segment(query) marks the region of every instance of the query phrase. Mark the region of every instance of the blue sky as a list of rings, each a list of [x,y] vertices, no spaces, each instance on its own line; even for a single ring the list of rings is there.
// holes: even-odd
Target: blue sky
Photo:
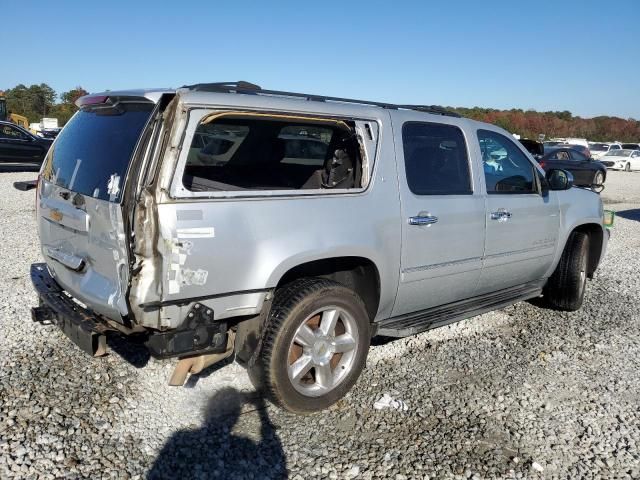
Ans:
[[[80,2],[62,0],[47,2],[26,1],[2,2],[0,89],[9,88],[19,83],[49,83],[58,93],[80,85],[91,92],[135,87],[178,86],[195,82],[247,80],[268,88],[393,102],[549,110],[568,110],[580,116],[612,115],[640,119],[640,0],[578,1],[457,1],[419,2],[335,1],[188,1],[171,3],[134,1]]]

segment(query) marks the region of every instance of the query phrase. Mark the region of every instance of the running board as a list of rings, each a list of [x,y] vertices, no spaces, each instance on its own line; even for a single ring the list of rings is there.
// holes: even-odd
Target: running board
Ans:
[[[392,337],[407,337],[428,330],[473,317],[491,311],[505,307],[518,302],[539,296],[542,292],[541,283],[535,282],[472,298],[436,307],[422,311],[382,320],[377,325],[376,335]]]

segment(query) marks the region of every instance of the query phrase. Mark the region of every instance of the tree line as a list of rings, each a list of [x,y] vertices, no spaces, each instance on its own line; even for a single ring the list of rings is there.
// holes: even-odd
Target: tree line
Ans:
[[[80,86],[62,93],[58,96],[54,89],[45,83],[29,85],[20,84],[3,92],[6,99],[8,113],[13,113],[25,116],[32,123],[37,123],[44,117],[52,117],[58,119],[60,126],[64,125],[71,117],[77,109],[75,102],[78,98],[89,93]]]
[[[607,141],[640,142],[640,121],[608,116],[600,116],[593,118],[582,118],[567,111],[556,111],[538,112],[534,110],[525,111],[521,109],[501,110],[476,107],[472,108],[448,107],[447,108],[465,117],[497,125],[512,133],[519,134],[523,138],[537,139],[542,133],[546,138],[563,137],[571,137],[586,138],[592,141]],[[43,117],[53,117],[58,119],[61,126],[65,124],[77,109],[74,103],[78,98],[89,93],[79,86],[58,96],[52,88],[45,83],[28,86],[21,84],[5,91],[8,112],[25,116],[32,122],[37,122]]]
[[[512,133],[520,134],[522,138],[537,139],[541,133],[547,138],[566,137],[585,138],[591,141],[607,141],[640,142],[640,121],[631,118],[625,119],[609,116],[600,116],[592,118],[582,118],[578,116],[574,116],[568,111],[555,111],[539,112],[532,110],[524,111],[520,109],[503,110],[489,109],[476,107],[472,108],[448,108],[463,116],[485,122],[494,124]]]

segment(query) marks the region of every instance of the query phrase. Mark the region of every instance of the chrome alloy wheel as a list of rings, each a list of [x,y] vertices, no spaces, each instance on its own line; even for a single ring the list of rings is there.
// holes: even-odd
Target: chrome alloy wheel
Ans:
[[[297,330],[290,345],[288,355],[288,376],[294,388],[301,394],[311,397],[318,397],[324,395],[338,386],[351,370],[355,359],[359,341],[357,324],[351,315],[343,309],[335,306],[326,306],[308,316]]]

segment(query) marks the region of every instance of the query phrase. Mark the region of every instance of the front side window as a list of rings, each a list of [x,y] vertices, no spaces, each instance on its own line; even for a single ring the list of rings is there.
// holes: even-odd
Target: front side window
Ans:
[[[406,175],[409,188],[415,195],[471,194],[472,190],[470,178],[469,163],[466,144],[462,131],[457,127],[444,124],[413,122],[409,122],[404,124],[402,133]]]
[[[482,155],[487,193],[492,194],[513,194],[536,193],[536,183],[534,179],[534,167],[522,151],[510,139],[496,132],[485,130],[478,130],[478,138]]]
[[[571,152],[571,156],[573,160],[578,161],[587,161],[587,157],[581,153],[575,150],[572,150]]]
[[[298,190],[359,188],[361,184],[362,161],[359,143],[352,122],[335,120],[297,119],[284,116],[262,117],[248,115],[204,118],[197,127],[191,142],[183,176],[183,184],[186,189],[194,192],[260,190]]]

